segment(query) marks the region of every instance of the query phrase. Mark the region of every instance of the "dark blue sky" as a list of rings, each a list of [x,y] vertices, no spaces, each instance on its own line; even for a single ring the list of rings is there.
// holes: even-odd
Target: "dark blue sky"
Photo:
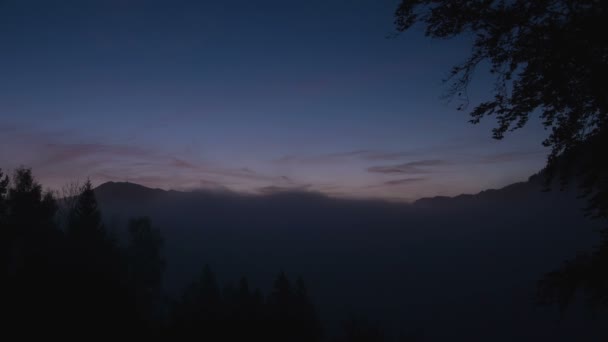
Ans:
[[[0,1],[0,167],[31,166],[40,180],[53,187],[88,176],[96,183],[111,180],[136,182],[155,187],[181,189],[217,188],[251,192],[275,191],[283,188],[319,191],[338,196],[410,199],[434,195],[450,195],[481,190],[525,179],[544,165],[543,130],[537,122],[499,142],[491,140],[492,119],[475,126],[468,123],[468,116],[440,98],[445,89],[441,82],[453,64],[463,60],[471,49],[466,40],[432,41],[416,30],[391,39],[394,9],[399,1],[362,0],[358,1],[145,1],[111,0],[45,1]],[[473,104],[489,94],[492,84],[481,69],[470,92]]]

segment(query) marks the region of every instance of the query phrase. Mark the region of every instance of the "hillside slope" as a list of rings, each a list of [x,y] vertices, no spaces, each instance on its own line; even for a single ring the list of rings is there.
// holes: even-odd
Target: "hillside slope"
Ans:
[[[108,183],[96,189],[105,216],[119,228],[129,216],[149,215],[165,235],[168,261],[167,288],[174,293],[181,289],[205,263],[210,264],[225,282],[235,282],[240,275],[246,275],[258,286],[268,288],[279,269],[305,278],[325,320],[331,321],[344,318],[350,313],[364,314],[383,322],[391,333],[415,330],[428,340],[439,341],[451,338],[474,341],[490,340],[494,341],[535,340],[572,341],[583,334],[596,341],[598,325],[574,309],[558,324],[559,314],[553,310],[534,306],[536,283],[540,277],[580,251],[589,250],[595,242],[594,223],[584,218],[579,208],[584,204],[571,192],[542,192],[539,180],[534,179],[496,190],[449,198],[434,198],[420,200],[410,205],[370,201],[334,199],[312,193],[286,193],[262,196],[243,196],[233,193],[211,192],[180,192],[149,189],[134,184]]]

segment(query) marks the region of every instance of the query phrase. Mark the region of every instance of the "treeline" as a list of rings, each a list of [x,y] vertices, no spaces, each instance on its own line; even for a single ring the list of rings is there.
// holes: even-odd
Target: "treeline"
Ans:
[[[266,296],[259,290],[251,288],[246,278],[242,278],[237,287],[221,287],[210,267],[204,266],[197,279],[176,299],[168,299],[162,288],[165,265],[163,254],[163,238],[147,217],[129,220],[127,241],[121,244],[104,225],[91,183],[87,182],[68,195],[60,198],[42,187],[33,177],[30,169],[20,168],[10,177],[0,172],[0,270],[1,274],[0,309],[5,334],[14,333],[21,337],[42,334],[46,336],[92,338],[104,336],[119,337],[200,339],[212,341],[233,341],[249,339],[268,341],[318,341],[327,339],[302,279],[291,280],[281,271],[276,278],[273,289]],[[334,339],[338,341],[383,341],[383,335],[377,327],[358,323],[354,319],[345,325],[344,336]]]
[[[158,326],[154,321],[158,316],[155,311],[161,294],[160,288],[163,266],[161,254],[162,240],[146,219],[133,219],[129,225],[130,238],[126,246],[120,246],[105,228],[90,181],[80,187],[74,197],[58,199],[50,192],[44,192],[40,184],[35,181],[30,170],[21,168],[16,170],[10,178],[0,172],[0,213],[2,292],[2,314],[6,328],[18,333],[75,334],[79,331],[95,332],[99,334],[121,331],[141,332]]]

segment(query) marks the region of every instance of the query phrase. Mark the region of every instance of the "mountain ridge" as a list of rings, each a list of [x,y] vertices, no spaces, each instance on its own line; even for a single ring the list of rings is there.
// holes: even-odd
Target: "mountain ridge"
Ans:
[[[367,202],[383,202],[400,204],[413,207],[425,207],[435,204],[443,204],[446,202],[457,200],[468,200],[480,197],[487,198],[509,192],[524,192],[532,190],[534,188],[542,189],[542,176],[538,174],[534,174],[525,181],[517,182],[498,188],[490,188],[482,190],[476,193],[466,193],[450,196],[436,196],[422,197],[411,202],[392,201],[380,198],[358,198],[336,197],[325,194],[321,192],[305,191],[297,189],[273,192],[255,193],[256,194],[234,192],[229,190],[201,189],[187,190],[189,191],[157,188],[149,187],[136,183],[126,181],[122,182],[109,181],[101,184],[94,188],[95,193],[105,197],[113,197],[132,200],[140,200],[149,197],[156,197],[165,194],[190,194],[216,196],[226,195],[232,197],[262,198],[275,197],[284,197],[292,195],[322,197],[331,200],[340,200],[358,202],[362,201]]]
[[[252,196],[248,195],[206,192],[182,192],[147,188],[138,184],[110,183],[96,188],[101,211],[117,232],[124,232],[130,217],[148,216],[166,239],[167,291],[178,294],[193,278],[204,264],[210,264],[221,279],[233,284],[243,275],[263,289],[270,289],[276,273],[282,270],[305,279],[312,297],[320,303],[320,316],[330,320],[346,317],[354,312],[362,312],[372,319],[385,321],[387,329],[397,329],[405,324],[428,332],[430,340],[450,340],[455,334],[461,340],[481,341],[488,340],[513,341],[537,336],[541,340],[564,341],[575,340],[574,328],[564,323],[562,330],[554,327],[557,315],[547,314],[533,304],[537,280],[580,251],[589,250],[598,240],[593,230],[598,223],[588,220],[578,208],[584,203],[570,191],[543,192],[542,178],[532,176],[528,181],[515,183],[498,189],[487,189],[476,194],[422,199],[411,204],[372,200],[349,200],[308,193],[277,193]],[[502,331],[501,339],[496,339],[496,331]],[[439,325],[446,328],[439,331],[433,328]],[[451,291],[444,291],[447,283]],[[374,280],[360,282],[361,278]]]

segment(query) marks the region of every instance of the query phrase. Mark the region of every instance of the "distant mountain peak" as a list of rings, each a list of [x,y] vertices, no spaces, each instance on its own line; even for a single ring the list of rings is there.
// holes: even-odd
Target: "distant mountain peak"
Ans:
[[[166,191],[158,188],[149,188],[139,184],[128,182],[114,182],[107,182],[100,185],[94,189],[95,193],[99,197],[111,198],[129,200],[138,200],[160,195],[166,193]]]
[[[102,184],[94,189],[97,196],[102,197],[106,200],[129,201],[144,201],[168,195],[172,197],[190,194],[198,197],[203,196],[210,198],[218,199],[226,197],[255,197],[285,200],[291,198],[318,198],[330,198],[320,193],[310,192],[303,189],[286,189],[274,187],[265,188],[266,191],[259,194],[249,194],[233,192],[226,188],[203,188],[190,191],[170,190],[169,191],[157,188],[150,188],[136,183],[111,181]],[[467,203],[491,200],[515,200],[533,194],[541,192],[542,188],[542,177],[538,174],[534,174],[526,181],[514,183],[497,189],[487,189],[474,194],[462,194],[455,196],[438,196],[421,198],[409,204],[414,207],[433,207],[459,203]],[[379,200],[369,200],[373,202]]]
[[[412,205],[416,207],[433,207],[439,205],[443,205],[460,202],[480,201],[484,201],[496,199],[506,200],[507,199],[515,200],[526,196],[530,194],[540,193],[542,189],[540,181],[538,177],[532,176],[526,181],[513,183],[497,189],[486,189],[474,194],[462,194],[454,196],[444,196],[424,197],[412,202]]]

